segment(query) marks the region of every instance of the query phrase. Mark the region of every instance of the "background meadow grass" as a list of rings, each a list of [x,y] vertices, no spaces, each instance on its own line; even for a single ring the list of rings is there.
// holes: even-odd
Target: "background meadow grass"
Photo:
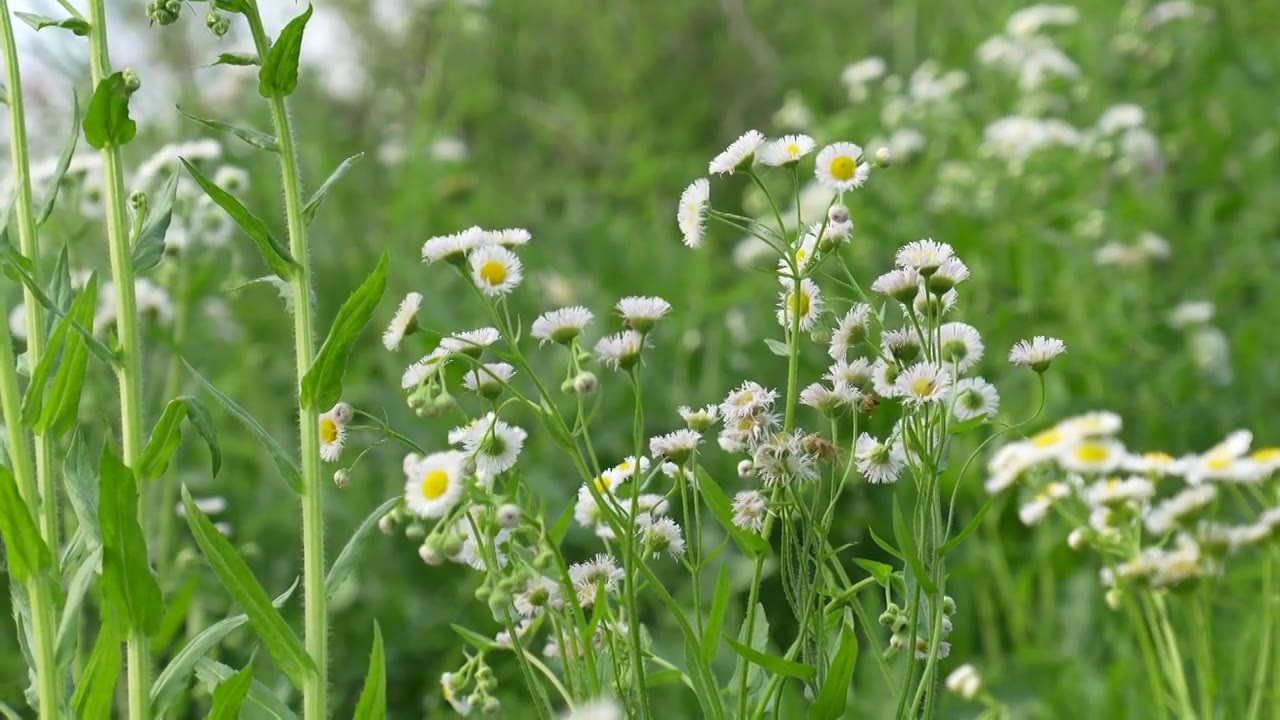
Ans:
[[[775,278],[733,260],[738,237],[716,230],[698,253],[681,246],[674,220],[675,199],[720,148],[750,126],[776,135],[775,113],[790,93],[809,108],[817,141],[882,137],[882,96],[852,106],[839,76],[846,63],[874,54],[905,78],[925,59],[969,72],[969,83],[920,128],[927,140],[921,154],[880,172],[850,202],[862,281],[883,272],[899,244],[924,236],[952,243],[973,271],[959,316],[982,330],[989,351],[981,372],[1002,390],[1002,420],[1027,418],[1040,402],[1031,379],[1004,366],[1006,348],[1031,332],[1062,337],[1071,351],[1051,372],[1045,420],[1097,407],[1121,413],[1129,445],[1178,453],[1203,449],[1240,426],[1275,444],[1280,381],[1280,228],[1277,141],[1280,4],[1221,1],[1201,4],[1212,16],[1137,33],[1142,52],[1122,52],[1116,39],[1147,4],[1083,0],[1079,24],[1052,32],[1083,76],[1060,91],[1060,117],[1083,127],[1120,101],[1141,105],[1161,147],[1162,166],[1120,176],[1068,149],[1043,153],[1019,176],[978,153],[983,128],[1026,101],[1012,81],[974,62],[975,50],[1022,3],[985,0],[964,3],[748,0],[648,0],[587,6],[578,0],[377,3],[321,1],[335,32],[308,34],[309,69],[291,103],[308,188],[346,157],[366,155],[328,199],[311,231],[318,321],[322,328],[385,248],[394,259],[380,323],[405,291],[421,291],[427,328],[445,332],[486,323],[458,278],[416,262],[423,239],[471,226],[527,226],[535,240],[521,255],[530,278],[512,300],[526,322],[555,305],[581,302],[601,315],[623,294],[657,294],[676,306],[645,366],[649,435],[672,429],[675,405],[713,402],[744,378],[783,385],[785,361],[770,354],[761,339],[774,335]],[[1093,567],[1007,513],[993,513],[952,562],[958,606],[950,667],[972,660],[1017,717],[1145,717],[1136,649],[1107,640],[1120,617],[1105,609]],[[387,637],[388,705],[397,718],[443,714],[437,678],[460,663],[462,645],[449,623],[496,633],[465,567],[426,568],[404,538],[377,536],[334,609],[332,682],[336,718],[348,715],[361,686],[374,617]],[[147,31],[140,1],[115,8],[151,102],[139,140],[126,149],[135,163],[164,142],[205,136],[171,108],[267,127],[250,82],[237,91],[204,63],[249,41],[234,34],[215,45],[199,17],[183,18],[187,38]],[[300,571],[294,499],[258,446],[224,415],[216,412],[227,462],[217,480],[207,478],[205,450],[189,442],[173,480],[228,499],[227,520],[268,592],[281,592]],[[286,316],[271,288],[257,284],[226,293],[239,331],[229,342],[199,319],[186,357],[283,439],[295,435]],[[392,356],[367,331],[352,359],[344,398],[431,447],[453,422],[414,418],[398,385],[403,367],[432,346],[421,334]],[[385,445],[360,462],[347,489],[329,488],[330,548],[339,547],[374,506],[403,489],[399,455]],[[21,27],[28,53],[45,70],[29,94],[46,102],[35,147],[55,155],[66,133],[61,104],[70,87],[57,68],[77,68],[75,52]],[[878,557],[865,528],[886,529],[889,496],[859,485],[850,492],[836,534],[860,557]],[[1228,345],[1226,358],[1199,362],[1186,333],[1167,324],[1167,312],[1184,300],[1211,300]],[[578,485],[548,439],[534,433],[523,465],[555,517]],[[242,239],[194,269],[196,286],[214,294],[264,273],[252,249]],[[1145,231],[1167,238],[1171,257],[1136,268],[1098,267],[1093,255],[1105,241],[1131,242]],[[598,418],[603,457],[628,455],[630,411],[624,386],[607,382]],[[280,195],[273,161],[227,139],[226,154],[251,171],[250,206],[274,218]],[[224,617],[229,600],[191,555],[188,620]],[[26,678],[10,624],[0,627],[0,700],[19,705]],[[972,168],[971,199],[943,209],[932,202],[943,164],[957,159]],[[58,220],[79,266],[105,267],[100,228]],[[858,669],[858,717],[873,717],[888,697],[868,655]],[[151,329],[148,417],[160,414],[166,332]],[[508,656],[497,662],[505,717],[523,717],[520,673]],[[86,408],[107,420],[115,400],[109,374],[100,366]],[[755,209],[743,181],[716,184],[716,206]],[[697,714],[692,694],[656,692],[656,707],[679,718]],[[1221,618],[1247,637],[1254,599],[1245,594]],[[465,141],[466,159],[443,163],[429,149],[446,136]],[[978,462],[959,491],[971,513],[984,501]],[[679,642],[654,605],[649,627],[659,645]],[[245,632],[219,651],[239,664],[253,649]],[[1215,658],[1226,667],[1252,667],[1229,643]],[[764,589],[766,607],[782,605],[776,578]],[[726,462],[717,475],[729,489],[739,482]],[[822,352],[810,347],[807,372],[822,369]],[[779,638],[789,637],[786,618],[769,618]],[[594,539],[580,531],[580,553],[594,552]],[[962,718],[975,710],[957,703],[946,712]]]

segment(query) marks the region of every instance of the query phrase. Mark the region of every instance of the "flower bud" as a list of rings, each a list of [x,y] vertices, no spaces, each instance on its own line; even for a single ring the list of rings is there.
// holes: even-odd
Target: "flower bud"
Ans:
[[[512,603],[512,596],[510,592],[499,587],[493,590],[488,600],[490,608],[495,614],[501,614]]]
[[[588,395],[594,393],[598,386],[598,381],[596,376],[592,373],[588,371],[583,371],[576,376],[573,381],[575,392],[582,395]]]
[[[443,558],[428,544],[424,544],[419,547],[419,554],[424,563],[431,566],[440,566],[443,562]]]
[[[837,204],[830,207],[828,211],[828,220],[831,225],[842,225],[850,221],[850,215],[847,207],[841,204]]]
[[[380,518],[378,522],[379,531],[386,535],[390,535],[394,530],[394,518],[389,514]]]
[[[451,534],[440,540],[440,549],[443,554],[450,556],[457,555],[462,549],[464,543],[462,539],[455,534]]]
[[[1123,592],[1118,588],[1110,588],[1105,595],[1105,601],[1108,607],[1113,610],[1118,610],[1123,602]]]
[[[1078,551],[1085,547],[1088,541],[1088,531],[1084,528],[1075,528],[1069,534],[1067,538],[1068,547],[1073,550]]]
[[[881,625],[887,627],[893,624],[898,617],[898,613],[891,609],[887,610],[879,616],[878,621]]]
[[[500,701],[496,697],[490,696],[485,698],[484,702],[481,705],[482,712],[487,715],[496,715],[501,709]]]
[[[950,595],[944,596],[942,606],[944,614],[949,616],[954,614],[956,610],[956,602]]]
[[[880,147],[875,154],[875,162],[877,166],[882,168],[889,167],[893,162],[892,151],[887,147]]]
[[[754,473],[754,466],[752,460],[741,460],[737,467],[737,471],[740,478],[748,478]]]
[[[420,523],[414,522],[407,526],[405,533],[406,537],[411,540],[420,540],[426,536],[426,528]]]
[[[481,692],[491,693],[497,689],[497,683],[496,679],[491,672],[487,674],[477,673],[477,678],[476,683]],[[489,698],[495,701],[497,699]],[[489,703],[487,699],[486,704]]]
[[[216,7],[212,7],[206,17],[205,21],[207,29],[217,38],[221,38],[229,32],[231,23],[229,19],[220,12]]]
[[[507,528],[513,527],[518,524],[521,518],[521,511],[519,507],[513,504],[504,504],[498,508],[496,515],[496,519],[501,526]]]
[[[158,24],[165,27],[179,20],[182,6],[181,0],[152,0],[146,7],[146,13],[152,24]]]
[[[477,587],[474,593],[474,597],[481,602],[486,602],[491,595],[491,589],[487,584]]]
[[[342,468],[335,471],[333,478],[335,485],[340,489],[344,489],[348,487],[350,483],[350,477],[349,472],[346,468]]]
[[[131,94],[141,88],[141,82],[139,77],[133,69],[127,68],[122,73],[122,78],[126,92]]]
[[[148,198],[146,193],[141,191],[134,191],[129,198],[129,204],[136,217],[143,218],[146,216],[148,208]]]

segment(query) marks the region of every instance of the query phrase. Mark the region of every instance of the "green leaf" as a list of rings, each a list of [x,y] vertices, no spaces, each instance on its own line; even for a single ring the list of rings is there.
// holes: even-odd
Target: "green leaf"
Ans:
[[[732,521],[733,514],[731,502],[719,486],[702,467],[699,466],[697,487],[708,507],[721,525],[744,553],[752,558],[767,555],[770,551],[769,543],[757,534],[745,532],[736,526]]]
[[[669,669],[650,672],[645,679],[645,685],[649,688],[678,683],[686,681],[686,675],[677,669]]]
[[[255,680],[251,684],[247,699],[248,707],[243,707],[242,717],[264,717],[276,720],[296,720],[296,715],[264,685]],[[236,673],[233,669],[223,664],[203,657],[196,665],[197,676],[204,682],[212,686],[225,681]]]
[[[377,526],[380,519],[401,502],[401,498],[397,496],[382,502],[357,528],[332,565],[326,578],[326,596],[332,599],[350,575],[355,566],[360,551]]]
[[[22,720],[22,718],[9,704],[0,701],[0,715],[2,715],[8,720]],[[3,88],[0,86],[0,96],[3,96]]]
[[[259,93],[264,97],[286,97],[294,92],[297,85],[300,53],[305,27],[313,12],[313,7],[309,4],[306,11],[289,22],[281,31],[277,39],[270,49],[259,73]]]
[[[128,107],[130,95],[122,73],[116,72],[98,83],[82,123],[86,141],[95,149],[102,149],[108,146],[121,146],[130,142],[136,135],[136,124],[130,116]]]
[[[373,314],[384,293],[387,274],[388,254],[384,251],[377,265],[364,282],[347,300],[340,309],[329,332],[314,361],[301,380],[301,403],[303,407],[317,411],[326,410],[340,400],[342,392],[342,382],[351,348]],[[314,428],[304,428],[304,432],[314,432]]]
[[[813,680],[817,672],[811,667],[800,663],[769,655],[746,645],[726,633],[722,637],[728,642],[732,649],[749,662],[759,666],[777,675],[781,675],[807,681]]]
[[[250,690],[253,681],[252,664],[248,664],[241,670],[217,685],[213,691],[211,711],[206,715],[206,720],[237,720],[240,716],[241,708]]]
[[[296,687],[301,687],[304,679],[316,673],[316,668],[298,637],[272,605],[267,595],[244,561],[230,543],[195,505],[185,484],[181,490],[188,524],[204,556],[225,587],[244,610],[251,624],[278,667]]]
[[[76,718],[111,718],[115,687],[121,667],[121,645],[125,634],[116,622],[106,621],[102,625],[88,662],[80,677],[71,703]]]
[[[76,422],[90,351],[83,337],[77,334],[69,334],[66,339],[61,361],[39,418],[33,425],[34,432],[48,435],[53,438],[60,438],[73,429]],[[67,313],[72,323],[81,326],[92,326],[97,296],[96,276],[91,275],[85,286]]]
[[[239,420],[259,441],[267,449],[280,473],[292,490],[301,495],[302,489],[301,474],[291,455],[285,451],[265,429],[245,410],[211,384],[183,359],[184,364],[192,375],[222,406]]]
[[[730,575],[728,565],[722,563],[717,578],[716,587],[702,640],[702,662],[710,664],[718,654],[719,639],[730,600]]]
[[[328,192],[335,183],[348,173],[355,163],[363,157],[363,153],[359,153],[344,160],[315,192],[306,204],[303,210],[304,223],[309,225],[313,220]]]
[[[249,237],[254,241],[267,264],[276,275],[287,281],[301,268],[286,248],[272,235],[264,222],[255,216],[238,200],[207,178],[183,157],[182,162],[195,181],[214,202],[224,209]]]
[[[148,216],[132,248],[131,261],[136,272],[142,272],[158,265],[163,257],[165,246],[165,237],[171,223],[180,171],[176,166],[172,171],[168,180],[161,191],[158,204],[149,209]]]
[[[904,519],[896,493],[893,497],[893,525],[895,538],[901,548],[904,559],[910,568],[916,580],[929,596],[934,598],[938,593],[937,587],[928,576],[924,565],[919,556],[914,537]]]
[[[48,27],[55,27],[70,30],[73,34],[83,37],[88,36],[90,29],[90,25],[86,20],[75,18],[56,19],[26,12],[16,12],[12,13],[31,27],[38,31]]]
[[[52,566],[52,555],[40,535],[27,505],[20,495],[13,475],[7,467],[0,465],[0,536],[4,540],[9,573],[18,583],[24,583],[35,574]]]
[[[905,561],[903,554],[892,545],[875,533],[874,529],[868,526],[868,532],[877,546],[893,557],[899,560]]]
[[[561,514],[548,533],[549,538],[558,547],[563,540],[574,520],[573,513],[574,507],[570,504]]]
[[[790,351],[786,344],[771,338],[765,338],[764,341],[766,345],[773,354],[782,357],[789,357]]]
[[[60,352],[73,319],[69,312],[57,322],[47,341],[45,354],[31,371],[27,390],[23,398],[21,408],[21,420],[26,427],[33,427],[39,420],[43,412],[49,377],[61,353]]]
[[[78,526],[89,533],[96,546],[102,542],[98,522],[98,486],[97,477],[86,445],[78,429],[73,435],[63,465],[63,474],[67,495],[75,515]]]
[[[152,713],[157,717],[162,717],[184,687],[187,676],[195,669],[200,661],[229,634],[248,622],[248,615],[240,614],[225,619],[206,628],[192,638],[187,643],[173,658],[157,678],[150,691]],[[295,580],[291,587],[271,602],[273,606],[279,608],[287,601],[297,587],[299,581]]]
[[[989,419],[985,416],[978,416],[964,421],[955,423],[948,428],[948,433],[953,436],[967,433],[977,429],[986,424]]]
[[[0,254],[0,262],[3,262],[5,273],[28,288],[43,307],[59,318],[63,317],[68,313],[57,306],[44,292],[30,273],[30,260],[10,249]],[[82,337],[92,353],[106,364],[114,367],[118,365],[116,354],[108,348],[80,323],[73,322],[70,328]],[[0,249],[4,244],[0,243]]]
[[[490,651],[497,648],[495,641],[491,638],[480,634],[456,624],[451,623],[450,626],[463,640],[477,649],[483,651]]]
[[[364,687],[354,713],[353,720],[386,720],[386,684],[383,642],[380,628],[375,620],[374,627],[374,638],[370,656],[369,667]]]
[[[103,546],[103,588],[111,611],[129,619],[130,627],[148,636],[157,630],[163,619],[164,609],[160,588],[148,562],[145,538],[138,521],[138,492],[133,472],[114,455],[109,443],[105,443],[99,466],[99,482],[100,486],[98,516]]]
[[[702,717],[707,718],[715,717],[716,713],[712,703],[720,703],[720,698],[714,687],[709,686],[706,675],[698,671],[700,665],[706,665],[700,657],[692,639],[687,637],[684,646],[684,658],[688,676],[701,710]]]
[[[80,608],[93,582],[97,578],[102,556],[102,548],[96,548],[82,559],[69,584],[56,639],[56,657],[59,665],[68,665],[73,661],[75,649],[79,639],[78,634],[80,623]]]
[[[888,588],[893,569],[891,566],[884,563],[861,558],[854,558],[854,563],[866,570],[874,577],[877,583],[883,587]]]
[[[73,92],[72,121],[70,128],[70,136],[65,143],[54,172],[47,184],[48,192],[36,215],[37,225],[42,226],[52,214],[60,187],[73,157],[80,135],[80,122],[78,102],[78,95]]]
[[[172,400],[167,404],[162,416],[157,422],[139,460],[139,476],[144,483],[162,476],[181,439],[181,422],[189,417],[193,425],[205,440],[210,450],[213,476],[216,476],[220,468],[221,458],[220,450],[208,412],[198,398],[183,396]]]
[[[762,603],[756,604],[755,622],[748,639],[747,632],[747,625],[744,621],[739,630],[739,643],[749,642],[750,647],[762,650],[767,647],[769,634],[769,624],[766,612]],[[735,671],[730,683],[727,687],[738,688],[741,677],[741,673],[746,672],[748,692],[760,687],[760,667],[748,662],[742,662]]]
[[[939,555],[944,556],[953,550],[958,546],[980,526],[986,515],[990,511],[997,496],[990,496],[974,516],[959,533],[942,544],[939,549]]]
[[[220,53],[213,65],[252,66],[260,64],[259,58],[255,54],[239,53]]]
[[[827,673],[827,677],[814,705],[810,707],[809,716],[810,720],[835,720],[843,716],[846,710],[848,693],[850,689],[858,655],[858,643],[855,631],[847,623],[843,623],[838,646]]]
[[[179,105],[177,109],[190,119],[210,130],[221,133],[231,133],[246,143],[254,147],[272,152],[279,152],[278,140],[272,135],[255,130],[236,126],[219,120],[202,118],[186,112]]]

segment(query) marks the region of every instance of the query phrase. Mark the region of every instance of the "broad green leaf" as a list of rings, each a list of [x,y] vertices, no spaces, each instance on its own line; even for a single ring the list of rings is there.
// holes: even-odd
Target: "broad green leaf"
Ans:
[[[974,516],[959,533],[942,544],[939,549],[940,556],[944,556],[953,550],[978,528],[983,521],[986,515],[991,509],[997,497],[998,496],[990,496]]]
[[[158,204],[149,208],[147,217],[132,248],[131,261],[136,272],[142,272],[159,264],[164,255],[166,233],[170,227],[180,170],[175,166],[160,193]]]
[[[893,569],[890,565],[883,563],[862,558],[854,558],[854,563],[866,570],[874,577],[877,583],[883,587],[888,588]]]
[[[80,608],[93,582],[97,578],[103,550],[99,547],[87,554],[83,559],[73,575],[68,588],[56,639],[56,656],[60,665],[70,664],[73,658],[78,639]]]
[[[911,570],[916,580],[930,597],[935,597],[938,593],[937,587],[928,576],[924,565],[919,555],[913,534],[904,519],[896,493],[893,497],[893,526],[896,540],[900,547],[905,561]]]
[[[795,678],[806,681],[812,680],[816,674],[813,668],[804,664],[769,655],[746,645],[726,634],[722,636],[738,654],[749,662],[759,666],[775,674]]]
[[[377,265],[364,282],[347,300],[340,309],[327,336],[312,365],[301,380],[301,403],[303,407],[317,411],[326,410],[340,400],[342,392],[342,382],[351,348],[373,314],[384,293],[386,283],[388,256],[385,250]],[[315,428],[304,428],[303,432],[314,432]]]
[[[170,661],[154,682],[150,692],[153,714],[159,717],[163,715],[185,686],[186,680],[201,660],[229,634],[248,622],[248,615],[240,614],[225,619],[206,628],[192,638],[187,643]],[[294,584],[272,602],[273,606],[279,608],[290,598],[299,583],[295,580]]]
[[[480,634],[456,624],[451,623],[450,626],[463,640],[477,649],[483,651],[490,651],[497,648],[495,641],[491,638]]]
[[[31,27],[38,31],[48,27],[55,27],[69,30],[76,35],[83,37],[88,36],[90,29],[90,25],[86,20],[75,18],[58,19],[25,12],[15,12],[14,15]]]
[[[756,604],[755,622],[751,629],[750,638],[747,634],[748,628],[745,619],[739,630],[738,644],[749,643],[750,647],[762,651],[768,646],[769,624],[766,612],[762,603]],[[748,662],[744,660],[735,671],[728,687],[735,689],[739,686],[742,672],[746,673],[747,685],[749,693],[760,687],[761,674],[759,665]]]
[[[383,642],[380,628],[375,620],[374,627],[374,637],[365,684],[353,716],[353,720],[386,720],[386,684]]]
[[[66,337],[61,360],[39,418],[32,427],[36,432],[60,439],[75,427],[90,351],[82,336],[72,333]],[[92,326],[97,294],[95,276],[91,275],[82,291],[70,308],[67,315],[73,324]]]
[[[128,107],[130,95],[122,73],[116,72],[98,83],[82,124],[86,140],[93,148],[102,149],[108,146],[121,146],[130,142],[136,135],[136,124],[130,116]]]
[[[138,520],[138,492],[133,472],[115,456],[108,441],[104,446],[99,466],[99,496],[98,517],[103,546],[103,587],[109,610],[129,619],[130,627],[148,636],[157,630],[165,614],[160,588],[149,564],[144,536]]]
[[[315,192],[305,205],[303,212],[304,223],[308,225],[312,222],[327,194],[333,185],[350,171],[354,164],[363,157],[363,153],[359,153],[344,160]]]
[[[121,668],[121,647],[125,634],[116,622],[109,620],[103,623],[88,662],[79,679],[71,704],[74,709],[74,718],[111,718],[116,684]]]
[[[209,447],[212,467],[212,473],[215,477],[220,469],[221,455],[215,432],[207,410],[197,398],[185,396],[170,400],[162,416],[157,422],[139,461],[139,475],[144,483],[163,475],[173,454],[178,446],[181,436],[181,421],[188,418]]]
[[[549,537],[554,544],[559,545],[563,540],[574,520],[573,513],[574,507],[571,505],[566,507],[552,527],[549,533]]]
[[[717,578],[716,586],[702,640],[702,659],[704,663],[711,663],[718,653],[721,631],[730,600],[730,575],[728,565],[722,562]]]
[[[254,679],[248,692],[247,703],[242,708],[241,718],[270,718],[274,720],[296,720],[297,716],[263,684]],[[233,669],[223,664],[203,657],[196,665],[196,675],[208,685],[215,685],[228,679],[236,673]]]
[[[731,502],[716,482],[703,468],[699,466],[697,487],[708,507],[721,525],[744,553],[750,557],[766,556],[770,550],[769,543],[757,534],[745,532],[736,526],[732,520],[733,514]]]
[[[326,578],[326,596],[332,599],[350,575],[356,564],[361,549],[378,525],[380,519],[402,501],[398,495],[383,502],[368,516],[354,532],[330,568]]]
[[[29,578],[52,565],[53,557],[40,535],[27,505],[19,493],[14,477],[6,466],[0,466],[0,536],[4,541],[9,574],[19,583],[26,583]]]
[[[46,184],[48,188],[47,194],[38,211],[36,217],[37,224],[43,226],[52,213],[60,187],[70,164],[79,140],[80,130],[80,122],[78,100],[78,94],[73,92],[72,121],[70,128],[70,136],[64,145],[53,175]]]
[[[285,451],[265,429],[246,411],[210,383],[183,359],[184,363],[191,374],[220,404],[240,421],[260,442],[268,451],[280,473],[291,489],[300,494],[302,490],[301,474],[291,455]]]
[[[102,544],[98,521],[98,487],[97,476],[86,444],[81,433],[77,431],[73,434],[63,465],[63,476],[68,498],[80,529],[87,531],[95,546]]]
[[[221,53],[213,64],[214,65],[252,66],[261,64],[256,55],[244,53]]]
[[[241,708],[249,692],[253,682],[252,665],[250,664],[227,679],[221,682],[214,688],[210,712],[206,716],[206,720],[237,720],[240,716]]]
[[[244,610],[257,635],[270,654],[277,667],[291,680],[295,687],[301,687],[304,679],[316,672],[315,666],[298,637],[272,605],[269,598],[242,558],[237,554],[233,546],[195,505],[187,488],[183,485],[182,494],[188,524],[204,556],[225,587]]]
[[[814,705],[810,707],[809,716],[810,720],[836,720],[844,715],[847,704],[847,698],[856,664],[858,653],[858,644],[856,633],[847,623],[842,623],[840,641],[827,673],[827,677]]]
[[[229,133],[236,136],[246,143],[254,147],[272,152],[279,152],[279,146],[276,138],[272,135],[248,128],[239,127],[219,120],[203,118],[190,114],[178,107],[179,111],[192,120],[208,129],[222,133]]]
[[[305,27],[313,12],[313,7],[309,4],[307,9],[288,23],[281,31],[268,53],[259,72],[259,93],[264,97],[286,97],[294,92],[297,85],[300,53]]]
[[[195,181],[213,201],[225,210],[257,246],[265,261],[272,271],[282,279],[287,281],[301,268],[288,251],[270,232],[265,223],[250,212],[240,201],[207,178],[183,157],[182,162]]]

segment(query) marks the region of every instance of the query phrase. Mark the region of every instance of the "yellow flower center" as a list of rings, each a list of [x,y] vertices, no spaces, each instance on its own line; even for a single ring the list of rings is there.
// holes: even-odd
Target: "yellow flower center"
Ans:
[[[800,154],[800,150],[799,146],[795,143],[791,143],[786,146],[786,152],[788,156],[793,158],[798,156]]]
[[[1058,444],[1062,438],[1061,432],[1055,429],[1051,429],[1042,432],[1032,437],[1031,442],[1036,448],[1046,448]]]
[[[1085,443],[1074,449],[1074,455],[1077,460],[1086,463],[1102,463],[1110,457],[1109,447],[1096,443]]]
[[[445,492],[449,485],[449,476],[447,472],[443,470],[438,469],[428,472],[423,479],[421,492],[424,498],[428,500],[435,500],[441,497]]]
[[[808,294],[803,291],[799,293],[798,306],[799,315],[803,318],[807,317],[810,311],[810,298]],[[797,302],[794,292],[788,294],[787,305],[794,312],[797,308]]]
[[[1148,452],[1143,455],[1144,459],[1150,462],[1160,464],[1166,464],[1172,462],[1173,457],[1167,453],[1156,451],[1158,452]]]
[[[841,181],[850,181],[854,176],[857,168],[857,164],[855,160],[848,156],[838,156],[831,161],[829,167],[829,172],[834,179]]]
[[[1230,458],[1223,456],[1213,456],[1207,460],[1206,465],[1210,470],[1217,471],[1225,470],[1231,467],[1233,460]]]
[[[601,475],[594,480],[596,490],[602,494],[608,491],[612,482],[608,475]]]
[[[1275,447],[1259,449],[1251,455],[1251,459],[1257,462],[1270,462],[1280,460],[1280,448]]]
[[[323,443],[330,444],[336,442],[339,432],[338,426],[332,418],[326,417],[322,417],[319,422],[320,426],[320,436]]]
[[[481,265],[479,272],[480,277],[490,286],[496,286],[500,285],[505,281],[507,274],[507,270],[503,263],[495,260],[490,260]]]
[[[930,378],[918,378],[912,382],[911,387],[912,394],[918,397],[923,397],[931,395],[935,389],[935,384]]]
[[[803,265],[808,256],[808,251],[802,248],[796,251],[795,259],[798,265]]]
[[[1113,491],[1117,489],[1120,485],[1120,480],[1116,478],[1108,478],[1105,483],[1105,488],[1108,490]]]

